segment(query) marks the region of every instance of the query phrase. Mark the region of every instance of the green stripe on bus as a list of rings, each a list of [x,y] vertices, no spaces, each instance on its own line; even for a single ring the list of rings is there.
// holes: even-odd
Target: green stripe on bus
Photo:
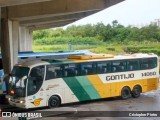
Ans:
[[[2,90],[2,85],[0,83],[0,90]]]
[[[88,79],[86,76],[78,76],[80,77],[76,77],[76,78],[86,92],[87,92],[91,99],[96,99],[101,98],[99,94],[96,90],[92,84]]]
[[[75,77],[65,77],[67,78],[63,78],[66,83],[69,87],[79,100],[80,101],[90,100],[91,99],[87,93],[83,88],[80,83],[79,83]]]

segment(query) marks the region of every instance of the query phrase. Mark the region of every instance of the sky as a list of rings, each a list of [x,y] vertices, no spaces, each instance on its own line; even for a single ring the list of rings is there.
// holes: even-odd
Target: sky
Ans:
[[[143,26],[148,24],[156,19],[160,19],[160,0],[125,0],[125,1],[108,8],[95,14],[91,15],[90,16],[77,21],[68,25],[80,25],[91,24],[95,24],[99,22],[101,22],[105,24],[111,24],[113,20],[118,20],[119,23],[125,26],[132,25],[141,25]]]

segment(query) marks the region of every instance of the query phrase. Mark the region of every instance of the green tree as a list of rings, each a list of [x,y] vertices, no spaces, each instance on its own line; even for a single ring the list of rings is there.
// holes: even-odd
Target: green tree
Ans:
[[[53,29],[49,29],[34,31],[33,34],[33,38],[34,44],[46,44],[51,45],[49,44],[64,43],[68,43],[72,42],[78,44],[78,43],[95,42],[101,42],[101,41],[105,42],[109,42],[126,43],[130,41],[159,41],[160,43],[160,29],[158,26],[154,25],[152,25],[146,26],[142,28],[130,27],[132,26],[124,27],[123,25],[119,24],[117,20],[114,20],[111,25],[109,24],[105,25],[101,22],[94,25],[89,24],[83,25],[77,25],[79,26],[74,25],[67,27],[65,30],[61,28]]]

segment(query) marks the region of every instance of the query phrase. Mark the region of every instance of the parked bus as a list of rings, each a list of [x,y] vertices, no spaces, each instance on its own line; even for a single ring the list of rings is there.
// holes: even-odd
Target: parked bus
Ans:
[[[131,97],[131,96],[135,98],[139,97],[141,93],[147,92],[153,90],[157,90],[158,86],[159,73],[158,56],[154,54],[145,54],[137,53],[139,54],[123,55],[114,56],[112,55],[85,55],[71,56],[67,59],[59,60],[48,60],[34,61],[22,63],[15,65],[10,76],[10,92],[7,97],[9,101],[10,105],[26,109],[47,106],[53,108],[65,103],[78,102],[119,96],[123,99],[127,99]]]
[[[51,52],[31,52],[33,51],[27,52],[19,52],[18,55],[18,63],[30,61],[37,59],[35,60],[48,59],[60,59],[68,57],[70,55],[83,55],[94,54],[87,50],[79,50],[77,51],[67,51]],[[2,57],[0,53],[0,102],[1,102],[5,101],[6,87],[6,85],[4,81],[2,84],[2,76],[4,75],[2,61]]]

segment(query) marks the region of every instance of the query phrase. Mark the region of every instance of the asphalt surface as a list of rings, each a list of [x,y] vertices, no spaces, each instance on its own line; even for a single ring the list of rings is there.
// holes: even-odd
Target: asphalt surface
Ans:
[[[158,120],[160,119],[160,86],[158,90],[157,90],[145,93],[142,93],[140,97],[138,98],[130,98],[126,100],[122,100],[119,98],[112,98],[100,100],[90,101],[85,102],[81,103],[67,104],[55,109],[41,108],[36,109],[24,110],[8,106],[9,105],[0,105],[0,106],[3,111],[20,112],[26,113],[30,112],[39,113],[38,115],[42,114],[40,115],[43,117],[39,117],[35,118],[31,117],[29,119],[50,120],[52,119],[57,120],[92,120],[107,120],[105,119],[114,120],[142,120],[140,119],[149,120]],[[3,117],[2,120],[16,120],[19,118],[17,117],[11,118]],[[143,116],[148,115],[144,117],[140,117],[138,116]],[[159,116],[159,117],[156,117],[156,115]],[[132,117],[135,116],[137,117]]]

